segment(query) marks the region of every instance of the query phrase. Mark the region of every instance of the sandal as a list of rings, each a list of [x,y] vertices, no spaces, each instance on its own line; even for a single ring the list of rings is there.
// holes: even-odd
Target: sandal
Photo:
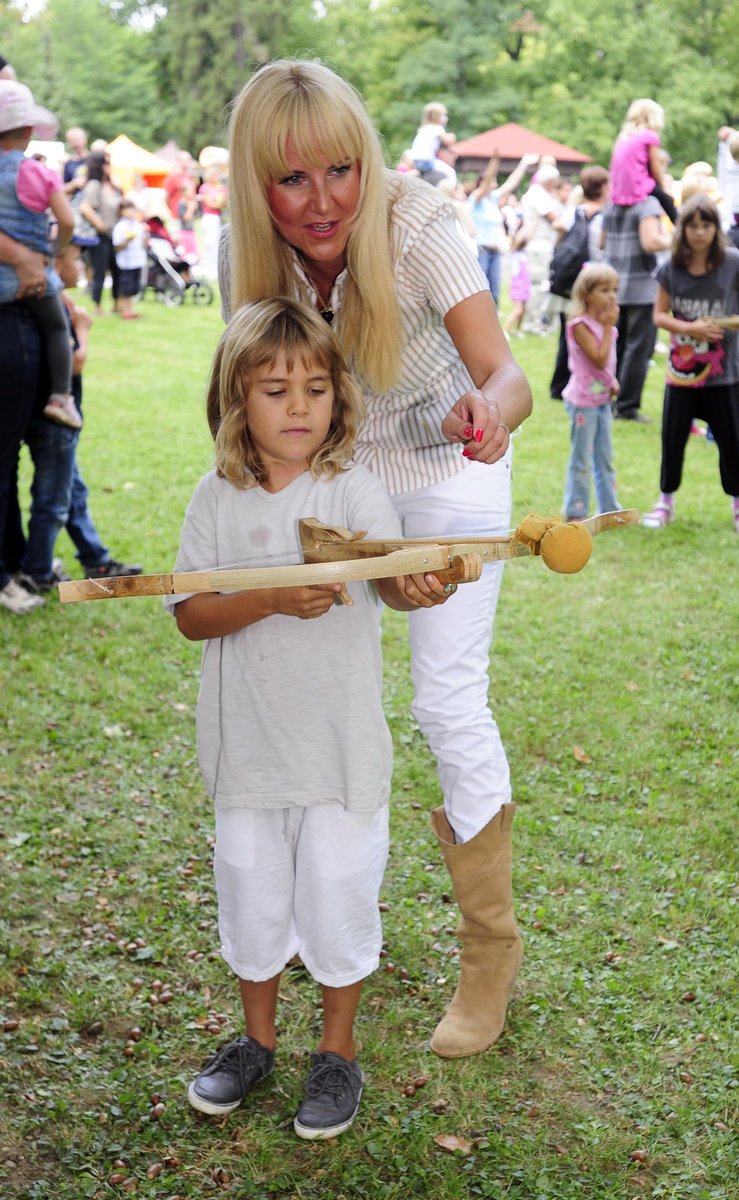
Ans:
[[[675,517],[674,510],[672,506],[660,501],[656,504],[651,512],[643,517],[641,522],[644,527],[653,528],[663,528],[673,522]]]

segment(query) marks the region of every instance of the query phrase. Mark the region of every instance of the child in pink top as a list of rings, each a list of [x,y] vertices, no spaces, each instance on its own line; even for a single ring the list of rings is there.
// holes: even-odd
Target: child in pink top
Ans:
[[[566,331],[570,379],[562,394],[571,423],[571,451],[565,487],[564,512],[567,520],[581,520],[589,516],[590,478],[594,477],[598,513],[621,509],[616,494],[615,474],[612,461],[611,430],[612,419],[611,400],[620,391],[616,376],[616,353],[619,276],[613,268],[602,262],[586,266],[579,274],[573,288],[570,315]]]
[[[17,81],[2,79],[0,83],[0,231],[34,251],[49,256],[52,252],[48,235],[47,209],[51,209],[57,223],[56,253],[60,253],[70,241],[75,221],[60,176],[35,159],[25,157],[24,153],[30,141],[38,112],[29,89]],[[71,394],[72,360],[66,315],[60,298],[61,280],[51,266],[46,267],[46,289],[35,296],[21,298],[44,332],[52,392],[44,409],[44,415],[58,423],[79,429],[82,423]],[[8,264],[0,264],[0,303],[9,303],[18,299],[18,279],[15,269]]]
[[[673,201],[664,190],[664,153],[661,147],[660,134],[664,126],[664,111],[660,105],[649,99],[638,99],[631,104],[615,145],[609,169],[611,180],[611,200],[615,205],[628,206],[638,204],[653,194],[673,223],[677,214]]]

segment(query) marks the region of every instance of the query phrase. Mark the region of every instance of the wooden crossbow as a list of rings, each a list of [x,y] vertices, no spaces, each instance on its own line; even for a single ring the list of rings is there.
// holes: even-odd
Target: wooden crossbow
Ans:
[[[314,519],[302,519],[298,525],[304,562],[296,565],[249,568],[223,568],[201,571],[69,581],[58,584],[60,599],[64,602],[130,597],[293,587],[387,578],[411,574],[432,573],[447,585],[479,580],[484,564],[519,557],[541,556],[552,570],[568,573],[582,569],[591,554],[592,536],[603,531],[639,523],[639,510],[631,509],[602,514],[576,523],[565,523],[559,518],[545,518],[530,514],[512,534],[463,538],[458,536],[430,539],[366,540],[364,533],[323,525]],[[352,604],[348,593],[344,587],[337,597],[344,603]]]

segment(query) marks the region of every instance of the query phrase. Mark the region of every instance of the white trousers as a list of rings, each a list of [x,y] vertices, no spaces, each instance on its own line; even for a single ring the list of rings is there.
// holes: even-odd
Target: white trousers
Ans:
[[[217,281],[218,277],[218,251],[222,220],[221,215],[210,213],[203,213],[201,220],[201,228],[202,252],[201,269],[205,279]]]
[[[409,613],[411,668],[414,691],[413,713],[436,758],[447,817],[460,843],[473,838],[511,798],[510,771],[500,735],[488,703],[490,652],[495,611],[502,578],[503,563],[485,565],[480,582],[462,585],[444,606]],[[454,535],[471,536],[508,530],[511,514],[511,450],[510,446],[505,458],[492,466],[472,463],[464,471],[438,485],[392,497],[406,538]]]
[[[273,978],[297,953],[316,982],[331,987],[345,987],[360,981],[377,968],[382,944],[382,930],[378,902],[388,851],[388,807],[372,812],[348,812],[338,803],[301,808],[216,810],[216,840],[214,864],[222,958],[240,978],[258,983]]]

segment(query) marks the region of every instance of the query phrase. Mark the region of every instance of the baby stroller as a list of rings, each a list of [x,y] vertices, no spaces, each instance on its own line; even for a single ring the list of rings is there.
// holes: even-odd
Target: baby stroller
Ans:
[[[213,302],[214,294],[210,283],[197,277],[196,260],[188,256],[181,257],[165,229],[155,229],[155,219],[149,219],[150,241],[147,253],[147,264],[142,281],[141,299],[149,289],[168,307],[178,307],[184,303],[186,295],[190,295],[196,305],[208,305]]]

